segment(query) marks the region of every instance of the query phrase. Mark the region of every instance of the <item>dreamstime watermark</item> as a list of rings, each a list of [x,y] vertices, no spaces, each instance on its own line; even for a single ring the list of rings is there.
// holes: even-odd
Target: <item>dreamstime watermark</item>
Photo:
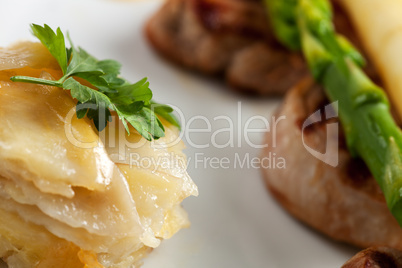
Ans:
[[[103,146],[113,153],[113,160],[141,168],[162,170],[191,164],[195,168],[218,168],[222,169],[235,168],[256,168],[279,169],[286,168],[286,155],[278,156],[276,150],[281,144],[278,138],[278,128],[289,119],[285,116],[267,118],[257,114],[244,119],[241,101],[238,102],[236,116],[219,115],[212,118],[201,115],[197,115],[187,119],[180,108],[172,105],[182,126],[182,131],[174,135],[169,134],[163,138],[149,142],[141,137],[132,130],[132,134],[128,135],[116,116],[108,119],[108,126],[98,135],[82,135],[77,124],[85,124],[77,121],[76,110],[72,109],[65,118],[65,134],[70,143],[79,148],[88,149]],[[335,102],[325,107],[323,118],[320,109],[313,113],[303,122],[301,130],[301,140],[294,140],[295,143],[302,143],[307,152],[316,158],[334,167],[338,165],[338,123],[330,123],[326,124],[327,135],[324,153],[317,151],[309,146],[305,139],[305,133],[307,128],[313,125],[338,116],[337,109],[339,104]],[[183,139],[195,152],[187,160],[176,155],[156,154],[155,158],[141,152],[149,149],[162,152],[179,145]],[[222,149],[235,149],[230,157],[207,157],[204,151],[211,148]],[[253,157],[249,154],[236,152],[237,148],[243,148],[244,146],[260,150],[267,150],[268,155],[260,157]],[[98,122],[105,122],[108,115],[104,112],[99,115]],[[80,109],[95,109],[95,105],[87,104]],[[151,105],[151,109],[155,109],[158,105]],[[271,138],[262,139],[265,135]],[[259,136],[258,141],[252,139]]]

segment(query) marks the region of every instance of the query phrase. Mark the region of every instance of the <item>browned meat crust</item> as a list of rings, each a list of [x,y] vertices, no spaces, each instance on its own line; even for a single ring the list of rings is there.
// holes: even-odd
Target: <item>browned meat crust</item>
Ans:
[[[332,167],[317,159],[307,151],[302,142],[302,131],[301,126],[307,117],[319,108],[323,108],[326,100],[322,90],[307,79],[288,93],[282,106],[276,114],[276,118],[283,115],[287,118],[277,123],[276,132],[272,131],[266,135],[267,144],[271,146],[264,149],[262,156],[266,157],[275,153],[277,157],[283,157],[286,162],[286,169],[271,168],[261,169],[268,188],[273,195],[292,215],[335,240],[342,241],[365,248],[372,246],[388,246],[402,250],[402,230],[387,208],[385,201],[380,189],[363,162],[352,159],[345,147],[343,138],[339,137],[339,163],[338,167]],[[304,130],[304,141],[310,147],[319,152],[325,153],[326,149],[327,129],[327,122],[320,124],[315,124]],[[338,139],[337,133],[329,132],[328,137],[330,142]],[[272,146],[274,132],[276,136],[276,146]]]
[[[246,92],[262,95],[282,95],[294,84],[309,72],[300,54],[287,51],[275,41],[261,0],[168,0],[163,6],[149,21],[146,27],[146,34],[151,44],[160,54],[173,61],[188,68],[210,74],[219,74],[223,75],[232,88]],[[348,36],[353,42],[358,42],[357,38],[346,15],[339,6],[335,5],[336,16],[335,23],[339,31]]]
[[[207,74],[224,75],[229,84],[234,88],[249,92],[261,94],[283,95],[286,90],[308,72],[306,67],[300,55],[289,53],[275,42],[271,33],[265,13],[260,1],[234,0],[168,0],[165,4],[149,21],[146,27],[146,33],[150,42],[156,50],[169,59],[181,65]]]
[[[362,251],[357,254],[341,267],[344,268],[402,268],[402,252],[394,249],[383,247],[373,247],[375,248],[370,248]]]

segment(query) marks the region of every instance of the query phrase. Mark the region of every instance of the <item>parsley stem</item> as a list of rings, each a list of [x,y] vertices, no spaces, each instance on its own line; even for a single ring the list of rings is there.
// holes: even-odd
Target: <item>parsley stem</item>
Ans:
[[[11,81],[16,82],[20,82],[38,84],[47,85],[51,86],[62,87],[62,83],[61,83],[58,81],[48,80],[39,78],[23,76],[14,76],[10,78]]]
[[[165,130],[156,113],[175,126],[179,126],[179,123],[172,113],[173,109],[165,105],[158,106],[155,110],[151,109],[151,100],[153,95],[146,78],[132,84],[119,76],[120,72],[121,64],[113,60],[102,60],[100,61],[81,48],[75,48],[70,40],[71,47],[66,49],[64,36],[59,27],[55,33],[47,24],[43,26],[32,24],[31,27],[33,33],[41,42],[55,59],[63,72],[63,76],[57,81],[25,76],[14,76],[9,79],[14,82],[20,82],[38,84],[58,87],[70,91],[72,98],[77,100],[78,104],[90,104],[92,108],[77,109],[77,117],[82,118],[85,116],[94,122],[96,128],[100,131],[107,125],[110,119],[110,110],[116,111],[128,134],[130,133],[129,124],[134,128],[146,139],[150,141],[165,136]],[[99,116],[107,114],[102,118]],[[82,83],[81,79],[87,82]]]

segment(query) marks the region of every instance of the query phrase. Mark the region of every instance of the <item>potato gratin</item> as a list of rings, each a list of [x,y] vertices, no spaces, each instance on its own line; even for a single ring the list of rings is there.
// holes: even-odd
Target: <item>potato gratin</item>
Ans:
[[[180,229],[189,225],[186,213],[180,206],[182,200],[191,195],[197,195],[197,188],[186,172],[186,161],[182,150],[184,146],[182,141],[177,142],[179,130],[164,120],[165,137],[149,143],[130,126],[130,136],[126,133],[120,121],[115,117],[100,136],[88,118],[78,119],[75,114],[76,103],[68,92],[56,87],[10,82],[10,76],[21,75],[59,79],[62,75],[59,65],[45,47],[39,43],[23,42],[8,48],[0,48],[0,253],[0,257],[11,267],[137,267],[139,261],[153,248],[157,247],[162,239],[169,238]],[[149,160],[147,165],[138,165],[140,158]]]

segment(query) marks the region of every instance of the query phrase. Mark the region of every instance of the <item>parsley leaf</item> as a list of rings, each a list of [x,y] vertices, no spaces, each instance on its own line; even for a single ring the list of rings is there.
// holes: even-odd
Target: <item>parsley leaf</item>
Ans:
[[[174,110],[173,108],[167,105],[163,104],[161,104],[151,101],[151,103],[149,106],[150,110],[151,109],[157,114],[173,125],[179,128],[180,131],[181,127],[181,126],[177,117],[173,114]]]
[[[76,107],[76,114],[79,119],[86,117],[92,120],[98,131],[102,131],[111,120],[111,111],[115,111],[129,134],[129,124],[136,129],[146,140],[158,139],[164,136],[164,128],[157,114],[176,126],[181,128],[177,118],[172,114],[173,109],[166,105],[158,104],[152,101],[153,94],[149,87],[149,83],[146,78],[132,84],[119,76],[121,64],[113,60],[98,60],[80,47],[76,48],[67,34],[71,47],[66,49],[64,36],[60,29],[55,32],[47,25],[42,26],[31,24],[33,33],[57,60],[63,73],[62,77],[56,81],[33,77],[17,76],[11,77],[12,81],[47,85],[59,87],[70,91],[72,97],[78,101]],[[86,80],[90,85],[80,83],[78,78]]]
[[[67,68],[67,72],[64,76],[69,76],[81,74],[90,74],[94,76],[99,76],[104,75],[104,73],[97,65],[98,60],[92,56],[84,50],[80,48],[75,48],[69,36],[68,35],[68,39],[70,43],[73,57],[72,57],[70,62]]]
[[[122,121],[128,132],[128,127],[127,122],[131,124],[142,136],[148,140],[159,136],[160,137],[164,136],[164,128],[162,124],[155,114],[149,108],[145,107],[133,113],[133,109],[136,104],[134,104],[127,106],[123,106],[119,107],[116,111],[118,115]]]
[[[66,51],[64,36],[60,29],[61,28],[57,28],[57,34],[47,25],[45,23],[44,27],[40,26],[41,25],[32,24],[31,27],[33,34],[48,48],[49,52],[53,55],[59,64],[64,74],[66,73],[67,69],[67,49]]]
[[[152,92],[149,88],[149,83],[145,77],[143,79],[134,84],[123,85],[116,88],[117,92],[114,94],[109,94],[114,103],[126,105],[138,101],[143,101],[145,105],[149,104],[152,98]]]

